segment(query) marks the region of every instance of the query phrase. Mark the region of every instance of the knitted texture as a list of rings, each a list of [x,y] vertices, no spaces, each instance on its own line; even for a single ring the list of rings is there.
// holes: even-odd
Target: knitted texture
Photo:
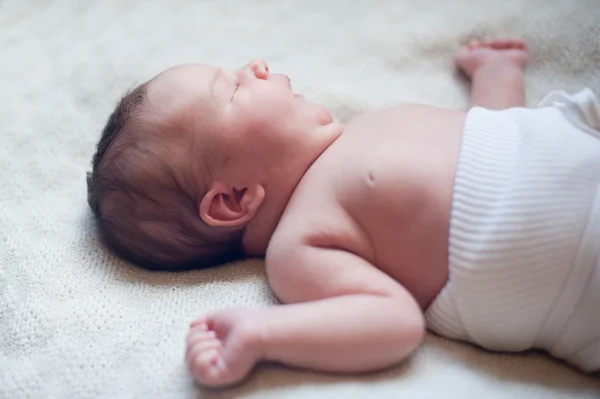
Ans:
[[[542,348],[588,371],[600,369],[600,354],[591,348],[585,363],[573,357],[591,343],[600,343],[600,315],[597,310],[597,299],[600,294],[600,279],[593,278],[600,248],[600,133],[587,133],[574,126],[557,107],[545,107],[537,110],[512,109],[501,111],[490,111],[479,108],[471,109],[465,125],[454,191],[450,232],[450,281],[427,311],[428,326],[434,331],[448,337],[476,343],[488,349],[500,351],[520,351],[533,348]],[[592,116],[600,116],[600,110],[588,107]],[[580,103],[581,109],[593,102],[591,98]]]
[[[185,338],[189,322],[204,312],[231,306],[266,306],[274,303],[260,261],[244,262],[210,270],[176,274],[143,272],[121,261],[100,246],[86,201],[85,176],[102,127],[118,99],[126,90],[174,64],[197,60],[234,68],[258,56],[268,61],[271,71],[289,74],[295,91],[329,106],[338,120],[346,121],[360,112],[410,101],[461,109],[468,105],[467,85],[453,70],[452,57],[459,45],[474,36],[519,35],[529,40],[533,60],[527,74],[528,103],[534,105],[551,89],[577,90],[587,85],[600,94],[599,56],[600,8],[596,0],[513,0],[476,2],[469,0],[367,0],[351,1],[283,0],[279,1],[135,0],[0,0],[0,283],[0,398],[347,398],[580,398],[598,397],[600,384],[540,354],[498,355],[431,336],[407,363],[374,375],[345,377],[293,370],[276,366],[262,366],[243,384],[230,390],[212,391],[196,389],[184,365]]]

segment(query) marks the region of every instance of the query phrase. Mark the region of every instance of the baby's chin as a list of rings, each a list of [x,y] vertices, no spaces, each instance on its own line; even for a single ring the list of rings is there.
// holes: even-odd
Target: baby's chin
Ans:
[[[298,94],[294,93],[294,96],[297,100],[307,104],[315,110],[319,124],[324,125],[329,124],[333,122],[333,118],[332,114],[328,108],[324,104],[318,103],[308,102],[302,94]]]
[[[333,116],[331,112],[324,104],[316,103],[314,104],[313,104],[316,110],[318,120],[321,125],[327,125],[332,123],[333,121]]]

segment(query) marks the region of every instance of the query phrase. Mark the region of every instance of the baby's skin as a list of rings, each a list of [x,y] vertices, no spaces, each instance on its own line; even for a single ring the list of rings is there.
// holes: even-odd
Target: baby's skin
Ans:
[[[201,316],[190,325],[186,358],[190,373],[201,385],[217,387],[233,384],[244,379],[258,362],[265,361],[329,372],[350,373],[376,371],[405,360],[421,342],[426,331],[423,313],[448,281],[448,236],[453,185],[463,127],[467,110],[446,110],[420,105],[405,105],[362,115],[341,128],[322,105],[307,103],[302,96],[292,95],[287,76],[270,74],[264,61],[254,61],[236,72],[191,64],[168,71],[149,88],[148,100],[158,102],[173,89],[187,86],[193,79],[204,92],[208,84],[223,118],[207,122],[219,127],[225,138],[234,127],[258,126],[262,135],[250,138],[261,143],[252,156],[248,141],[237,138],[228,143],[241,142],[235,151],[247,151],[239,157],[263,162],[255,168],[271,175],[273,183],[253,184],[251,167],[218,175],[200,207],[200,215],[207,223],[217,226],[247,223],[244,247],[249,254],[265,254],[269,284],[283,305],[264,308],[228,309]],[[471,106],[499,109],[524,106],[523,75],[528,56],[525,42],[517,38],[474,41],[459,50],[454,61],[472,83]],[[282,118],[265,117],[265,109],[276,111]],[[178,101],[200,95],[189,90]],[[281,124],[286,124],[287,133],[281,133]]]

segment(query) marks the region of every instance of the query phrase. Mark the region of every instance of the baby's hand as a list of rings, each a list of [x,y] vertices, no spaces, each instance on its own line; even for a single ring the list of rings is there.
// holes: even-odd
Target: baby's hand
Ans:
[[[201,317],[192,323],[190,329],[187,340],[186,360],[190,373],[202,386],[218,387],[233,384],[245,378],[255,365],[262,357],[262,346],[260,337],[261,309],[233,309],[219,312]]]

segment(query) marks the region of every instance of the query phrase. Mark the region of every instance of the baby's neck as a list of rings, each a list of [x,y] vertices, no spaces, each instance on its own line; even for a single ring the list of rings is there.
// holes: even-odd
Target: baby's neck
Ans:
[[[289,195],[271,196],[269,201],[266,200],[261,207],[260,211],[252,221],[246,228],[242,242],[243,249],[245,254],[251,256],[263,256],[265,255],[271,238],[281,218],[291,194],[291,191]]]
[[[297,162],[284,169],[280,169],[280,174],[271,175],[270,184],[265,187],[266,197],[257,214],[246,228],[242,242],[244,253],[251,256],[264,256],[272,236],[276,229],[287,204],[300,180],[313,163],[342,133],[342,125],[336,122],[332,122],[317,129],[313,134],[319,137],[328,137],[327,146],[311,152],[318,154],[314,159],[290,156]],[[291,157],[287,155],[280,159],[270,159],[270,162],[277,164],[288,162]],[[302,171],[296,175],[290,174],[291,170]]]

